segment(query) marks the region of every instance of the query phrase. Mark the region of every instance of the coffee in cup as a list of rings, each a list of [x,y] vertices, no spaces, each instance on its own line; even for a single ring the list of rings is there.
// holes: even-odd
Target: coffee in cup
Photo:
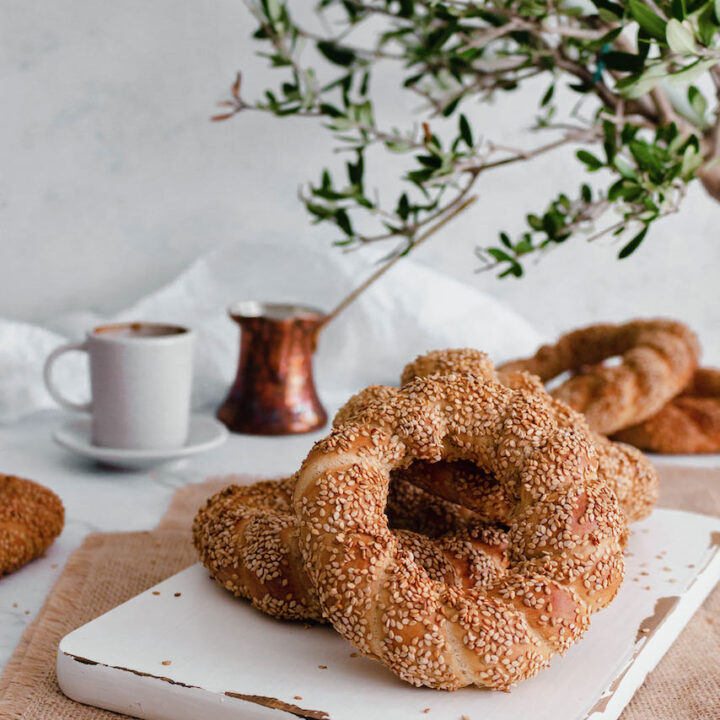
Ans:
[[[99,326],[88,332],[85,341],[63,345],[52,352],[45,363],[44,378],[49,393],[63,408],[92,413],[92,443],[101,446],[122,449],[170,449],[184,446],[188,433],[195,333],[191,330],[177,325],[143,322],[131,322]],[[52,381],[52,367],[58,356],[71,351],[88,352],[90,365],[91,402],[76,403],[64,398]]]

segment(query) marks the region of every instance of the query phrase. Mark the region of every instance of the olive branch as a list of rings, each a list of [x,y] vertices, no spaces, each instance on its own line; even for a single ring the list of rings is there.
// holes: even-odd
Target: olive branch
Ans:
[[[502,231],[496,244],[476,248],[484,270],[497,270],[500,276],[523,276],[523,260],[582,233],[590,241],[609,234],[621,238],[620,260],[631,255],[646,238],[653,224],[679,209],[688,183],[698,177],[711,195],[720,200],[720,46],[720,0],[486,0],[480,3],[461,0],[319,0],[316,10],[320,31],[296,20],[289,0],[246,0],[258,24],[253,37],[265,47],[260,53],[284,76],[278,86],[251,100],[244,98],[240,73],[215,120],[226,120],[245,111],[316,118],[332,133],[336,151],[351,153],[340,179],[325,168],[299,195],[315,223],[329,223],[338,230],[337,246],[348,248],[395,240],[390,258],[408,254],[429,229],[468,206],[487,172],[512,164],[526,162],[566,146],[577,146],[575,157],[590,177],[575,192],[558,194],[544,210],[526,214],[527,229],[515,238]],[[553,138],[524,148],[508,147],[477,135],[463,110],[464,104],[520,89],[527,80],[539,77],[548,79],[530,127]],[[372,79],[384,71],[389,62],[402,73],[398,92],[414,94],[423,101],[419,116],[408,128],[381,127],[376,121]],[[371,146],[404,158],[400,192],[394,195],[365,187],[365,163]],[[571,89],[587,111],[571,113],[570,121],[559,121],[555,90],[562,83]]]

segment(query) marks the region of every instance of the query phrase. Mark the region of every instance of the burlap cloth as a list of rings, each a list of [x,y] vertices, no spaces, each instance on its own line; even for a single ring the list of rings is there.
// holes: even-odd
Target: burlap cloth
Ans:
[[[205,498],[224,485],[226,481],[211,480],[200,485],[188,486],[177,491],[170,508],[158,528],[152,532],[92,534],[70,558],[64,571],[35,620],[27,629],[0,679],[0,717],[4,720],[94,720],[122,717],[114,713],[80,705],[66,698],[58,688],[55,675],[55,654],[60,639],[69,632],[187,566],[195,561],[188,530],[193,513]],[[720,585],[710,596],[636,694],[622,715],[622,720],[718,720],[720,716]],[[720,515],[720,470],[692,469],[666,466],[661,468],[661,505]]]

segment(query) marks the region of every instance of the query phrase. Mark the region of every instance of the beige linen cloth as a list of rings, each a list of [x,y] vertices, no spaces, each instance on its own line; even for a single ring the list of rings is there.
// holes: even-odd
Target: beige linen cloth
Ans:
[[[227,484],[227,480],[211,480],[202,484],[185,487],[177,491],[170,508],[160,525],[153,532],[100,534],[91,535],[73,555],[34,622],[27,628],[0,681],[0,719],[7,720],[96,720],[123,716],[75,703],[64,696],[58,688],[54,670],[57,645],[64,635],[194,562],[195,558],[190,539],[189,527],[196,509],[209,495]],[[720,585],[713,592],[636,694],[621,716],[621,720],[718,720],[720,716]],[[661,466],[661,506],[720,515],[720,470],[695,469]],[[252,482],[252,478],[244,477],[240,482]]]

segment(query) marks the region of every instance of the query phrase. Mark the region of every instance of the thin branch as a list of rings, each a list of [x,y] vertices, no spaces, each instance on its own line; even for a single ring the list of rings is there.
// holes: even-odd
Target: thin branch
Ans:
[[[399,253],[389,260],[346,297],[325,317],[318,329],[322,329],[381,277],[393,267],[398,261],[404,257],[404,253]],[[473,196],[466,199],[449,212],[437,223],[412,243],[413,248],[419,246],[472,204],[477,198]]]
[[[600,80],[595,79],[594,75],[584,66],[566,57],[560,50],[553,52],[557,66],[566,71],[572,74],[589,85],[604,104],[611,109],[615,109],[619,100],[618,96]]]
[[[651,90],[649,94],[656,108],[660,121],[665,124],[675,121],[679,121],[679,119],[670,100],[660,88],[657,86]]]
[[[552,142],[532,149],[526,150],[491,144],[491,151],[505,151],[513,153],[510,157],[504,158],[496,161],[486,162],[479,165],[470,165],[466,167],[459,166],[457,170],[474,172],[478,174],[487,170],[507,165],[516,162],[536,157],[556,149],[569,143],[588,142],[599,136],[599,130],[595,128],[576,132],[568,132],[564,137]]]

